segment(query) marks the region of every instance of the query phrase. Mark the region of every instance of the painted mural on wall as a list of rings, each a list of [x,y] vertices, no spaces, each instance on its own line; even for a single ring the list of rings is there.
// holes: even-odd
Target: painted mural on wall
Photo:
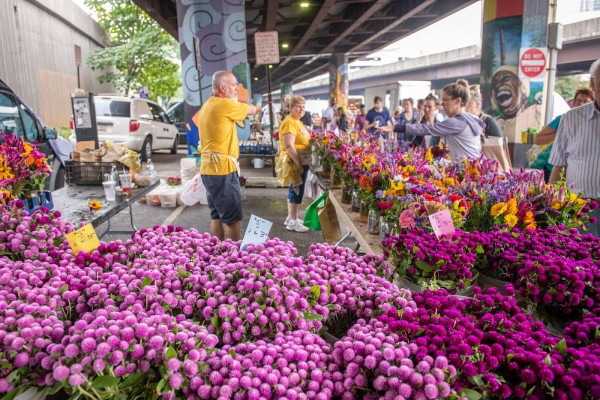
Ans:
[[[529,2],[525,8],[522,1],[506,2],[485,1],[484,6],[484,19],[482,43],[481,72],[481,88],[484,100],[484,109],[496,119],[505,136],[513,143],[521,143],[521,132],[531,128],[539,129],[542,122],[542,99],[544,74],[531,80],[519,72],[519,64],[522,47],[541,47],[546,46],[547,0],[536,0]],[[524,12],[527,17],[523,18]]]
[[[349,86],[348,73],[348,65],[345,61],[345,57],[342,55],[337,55],[333,54],[330,59],[329,68],[330,82],[329,86],[330,92],[330,98],[336,99],[336,104],[344,107],[347,111]]]
[[[181,46],[182,74],[186,119],[190,120],[200,107],[201,103],[210,97],[212,93],[212,75],[219,70],[229,70],[235,75],[238,82],[238,99],[245,102],[249,102],[250,96],[250,74],[247,60],[245,10],[243,0],[178,0],[177,9],[179,25],[179,38]],[[201,66],[200,80],[194,61],[193,38],[195,34],[200,40]],[[240,140],[248,140],[250,133],[249,120],[238,124],[238,136]]]

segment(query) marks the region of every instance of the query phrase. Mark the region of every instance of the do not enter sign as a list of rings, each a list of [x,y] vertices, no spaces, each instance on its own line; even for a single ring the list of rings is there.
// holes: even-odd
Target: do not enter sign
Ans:
[[[528,48],[526,49],[522,49],[522,53],[520,58],[520,62],[519,64],[522,75],[532,78],[538,77],[540,75],[545,71],[546,63],[546,56],[545,49],[535,48]]]

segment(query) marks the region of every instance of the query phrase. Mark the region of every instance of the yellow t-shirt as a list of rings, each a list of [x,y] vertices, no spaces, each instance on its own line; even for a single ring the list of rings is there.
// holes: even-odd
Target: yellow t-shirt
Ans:
[[[283,134],[291,134],[295,136],[294,148],[298,151],[310,149],[310,134],[302,122],[298,119],[293,118],[291,115],[288,115],[281,124],[279,129],[280,145],[281,153],[285,153],[286,149],[283,140]]]
[[[202,155],[200,172],[204,175],[226,175],[237,170],[234,162],[227,157],[227,155],[231,156],[237,159],[239,156],[239,145],[235,121],[244,121],[248,112],[249,105],[229,98],[222,98],[211,96],[192,119],[198,127],[200,143],[202,150]],[[221,156],[212,156],[208,153],[219,153]]]

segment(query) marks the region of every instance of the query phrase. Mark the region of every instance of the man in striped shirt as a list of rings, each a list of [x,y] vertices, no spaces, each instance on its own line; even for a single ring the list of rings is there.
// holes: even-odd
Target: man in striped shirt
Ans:
[[[549,182],[554,183],[560,180],[562,171],[565,171],[567,188],[572,186],[574,193],[581,192],[583,197],[599,202],[600,198],[600,59],[594,62],[590,69],[590,87],[595,93],[596,97],[595,101],[573,109],[564,114],[560,123],[557,134],[549,160],[549,163],[554,165]],[[595,223],[586,224],[587,232],[599,237],[599,223]],[[589,213],[589,217],[597,218],[600,211],[597,209]]]

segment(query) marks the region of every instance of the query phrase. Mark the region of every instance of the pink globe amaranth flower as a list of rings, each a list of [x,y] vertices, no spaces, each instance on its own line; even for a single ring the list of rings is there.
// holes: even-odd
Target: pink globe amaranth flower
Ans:
[[[16,355],[13,363],[15,367],[19,368],[27,365],[29,361],[29,353],[25,352],[21,352]]]
[[[61,381],[65,379],[69,376],[69,368],[65,366],[59,365],[54,369],[53,374],[53,378],[57,381]]]
[[[167,367],[169,371],[173,372],[178,371],[181,365],[181,364],[180,360],[174,357],[175,358],[171,358],[167,363]]]
[[[79,374],[75,374],[70,376],[68,381],[70,386],[78,386],[82,384],[83,382],[83,377]]]
[[[169,378],[169,386],[174,389],[178,389],[181,385],[183,383],[183,379],[181,375],[182,374],[176,373]]]

